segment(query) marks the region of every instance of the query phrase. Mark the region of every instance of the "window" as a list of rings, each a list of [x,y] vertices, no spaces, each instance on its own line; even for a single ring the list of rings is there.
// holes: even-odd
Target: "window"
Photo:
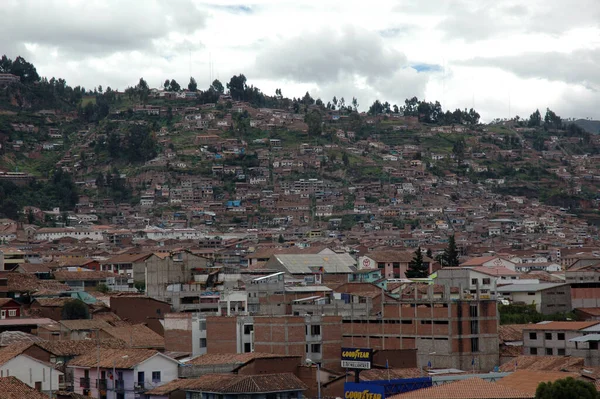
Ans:
[[[205,338],[200,338],[200,348],[206,348],[207,346],[207,339]]]
[[[565,339],[565,333],[557,333],[557,340],[559,340],[564,341]]]
[[[12,309],[8,311],[9,318],[10,317],[15,317],[16,315],[16,310],[14,309]]]
[[[545,350],[545,354],[549,356],[552,356],[553,354],[553,349],[551,348],[546,348]]]
[[[537,340],[537,333],[531,332],[529,334],[529,339],[533,340]]]
[[[321,326],[319,325],[311,325],[311,335],[320,335],[321,333]]]
[[[491,279],[489,278],[484,278],[482,281],[483,285],[490,285],[491,283]]]
[[[199,323],[199,330],[202,331],[206,330],[206,320],[200,320]]]
[[[253,330],[253,325],[249,324],[245,324],[244,327],[244,334],[246,335],[250,335]]]
[[[244,353],[248,353],[252,352],[251,343],[244,343]]]
[[[473,285],[477,285],[477,281],[479,281],[475,278],[471,279],[471,284]]]
[[[479,352],[479,338],[471,338],[471,352]]]
[[[528,292],[527,295],[530,296],[534,296],[535,294],[535,292]]]
[[[537,355],[538,353],[537,348],[530,348],[529,352],[531,356],[532,355]]]
[[[152,374],[152,382],[160,382],[161,380],[161,372],[159,371],[153,371]]]
[[[321,344],[311,344],[311,352],[314,353],[321,353]]]
[[[557,351],[557,355],[560,356],[565,356],[565,349],[563,348],[559,348]]]
[[[377,265],[379,269],[384,269],[385,267],[385,263],[381,262],[380,261]]]
[[[545,333],[545,339],[548,340],[552,340],[552,333]]]
[[[593,350],[598,350],[599,346],[597,341],[590,341],[589,346],[590,349]]]

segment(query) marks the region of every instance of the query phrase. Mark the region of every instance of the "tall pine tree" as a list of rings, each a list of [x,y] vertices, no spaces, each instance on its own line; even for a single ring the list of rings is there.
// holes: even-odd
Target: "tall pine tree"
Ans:
[[[455,241],[455,236],[453,235],[449,237],[448,246],[444,251],[442,258],[443,264],[442,266],[452,267],[459,266],[460,263],[459,256]]]
[[[424,278],[428,277],[428,267],[424,264],[423,259],[423,255],[420,247],[418,247],[414,254],[414,258],[409,262],[407,271],[405,273],[406,278]]]

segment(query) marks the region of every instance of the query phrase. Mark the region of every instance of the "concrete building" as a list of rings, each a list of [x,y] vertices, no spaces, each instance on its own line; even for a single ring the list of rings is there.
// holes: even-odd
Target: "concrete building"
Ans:
[[[543,314],[565,313],[572,310],[571,301],[571,288],[569,284],[541,283],[535,284],[513,284],[501,286],[497,288],[498,294],[514,303],[523,303],[529,305],[535,305],[537,311]]]
[[[523,329],[523,350],[525,355],[544,356],[571,356],[585,358],[585,366],[600,366],[600,352],[598,343],[600,340],[600,321],[572,322],[542,322],[534,325],[530,325]]]

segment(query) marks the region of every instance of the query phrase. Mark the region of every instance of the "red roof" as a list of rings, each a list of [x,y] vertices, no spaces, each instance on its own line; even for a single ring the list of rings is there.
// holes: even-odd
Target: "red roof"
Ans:
[[[393,399],[499,399],[518,398],[522,399],[529,398],[534,398],[534,395],[509,387],[501,385],[478,378],[471,378],[450,383],[430,387],[392,396]]]

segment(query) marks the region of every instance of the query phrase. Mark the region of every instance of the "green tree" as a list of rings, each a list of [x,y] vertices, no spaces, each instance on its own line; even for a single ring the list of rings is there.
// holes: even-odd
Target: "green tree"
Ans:
[[[280,234],[278,238],[278,243],[282,244],[285,243],[285,240],[282,234]]]
[[[216,79],[212,82],[211,87],[216,93],[223,94],[224,92],[224,87],[222,83],[217,79]]]
[[[192,77],[190,77],[190,80],[188,84],[188,90],[194,92],[198,91],[197,90],[197,84],[196,80]]]
[[[448,245],[443,254],[441,258],[443,264],[442,266],[452,267],[459,266],[460,263],[459,256],[455,241],[455,236],[451,235],[449,238]]]
[[[432,250],[429,248],[428,250],[427,248],[426,255],[426,256],[430,258],[430,259],[434,259],[433,258]]]
[[[530,115],[530,117],[528,123],[528,127],[539,127],[541,124],[542,118],[539,109],[536,109],[536,111]]]
[[[464,140],[461,136],[453,145],[452,152],[458,165],[461,165],[463,160],[464,160],[465,150],[466,145]]]
[[[231,95],[232,99],[239,101],[245,99],[245,92],[247,87],[246,82],[246,77],[242,74],[238,75],[235,75],[231,78],[229,83],[227,83],[227,87]]]
[[[129,161],[134,162],[144,162],[157,156],[156,145],[156,141],[149,130],[148,126],[136,125],[132,125],[129,129],[126,139],[126,155]]]
[[[358,110],[359,103],[358,102],[357,98],[353,97],[352,102],[352,106],[354,111],[357,112]]]
[[[428,275],[428,267],[424,263],[423,259],[423,255],[419,246],[414,254],[413,259],[409,262],[407,271],[405,273],[406,278],[426,278]]]
[[[557,380],[553,382],[543,382],[538,385],[535,396],[535,399],[595,399],[599,397],[598,393],[594,385],[590,382],[580,380],[576,380],[569,376],[568,378]]]
[[[170,90],[174,92],[179,92],[181,88],[179,84],[173,79],[172,79],[170,83]]]
[[[168,79],[167,78],[163,84],[163,88],[165,91],[169,91],[171,90],[170,87],[170,80]]]
[[[344,152],[342,156],[342,161],[345,167],[348,167],[350,163],[349,160],[349,158],[346,152]]]
[[[82,301],[78,299],[74,299],[65,303],[62,310],[61,315],[62,319],[66,320],[89,319],[89,309],[87,304]]]
[[[318,110],[314,110],[306,114],[305,118],[305,122],[308,126],[308,134],[312,137],[321,135],[322,130],[322,118],[321,114]]]

